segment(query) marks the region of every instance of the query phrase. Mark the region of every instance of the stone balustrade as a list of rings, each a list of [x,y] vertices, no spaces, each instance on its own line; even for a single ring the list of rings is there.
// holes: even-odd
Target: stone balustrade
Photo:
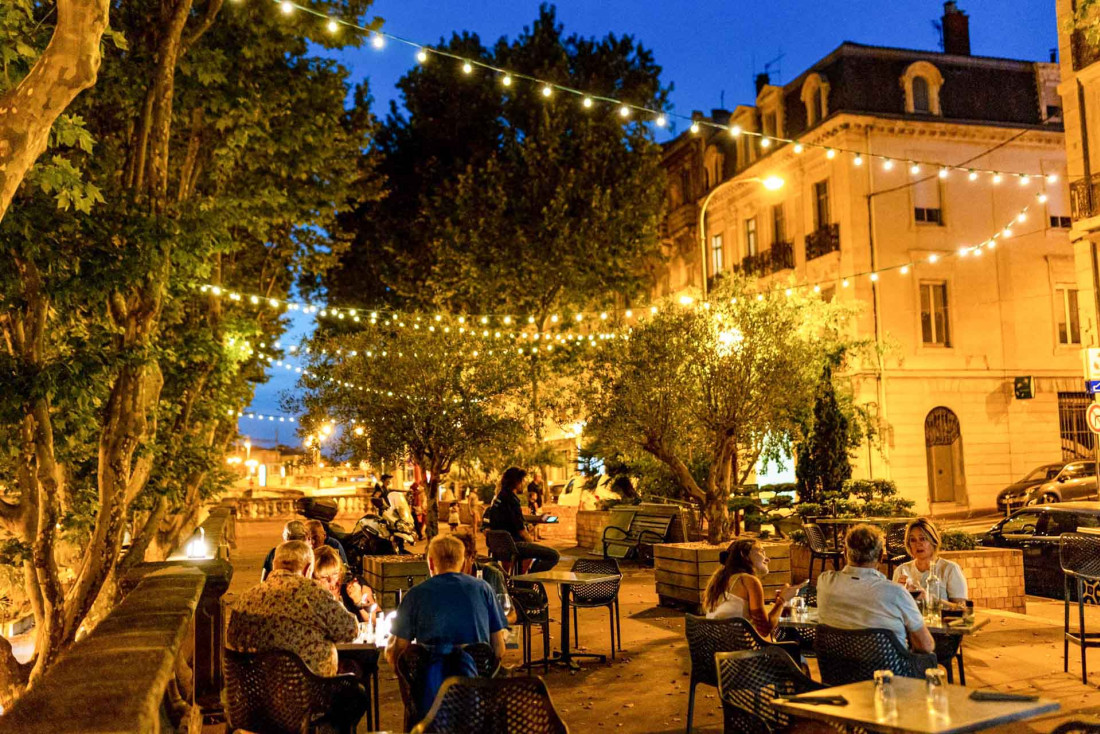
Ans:
[[[233,573],[228,561],[235,536],[235,507],[225,503],[212,509],[198,532],[188,537],[166,562],[140,564],[118,584],[124,599],[86,636],[66,651],[47,673],[0,718],[0,734],[54,734],[58,732],[171,732],[186,724],[189,731],[201,731],[203,710],[220,709],[222,632],[224,628],[220,600]],[[203,558],[188,558],[188,547],[195,556],[199,548],[191,543],[203,535],[208,549]]]
[[[297,497],[245,497],[234,500],[237,504],[237,517],[238,521],[287,520],[303,517],[297,512],[295,504]],[[361,494],[332,495],[327,498],[336,500],[338,507],[338,516],[352,517],[356,519],[366,514],[371,505],[369,496]]]

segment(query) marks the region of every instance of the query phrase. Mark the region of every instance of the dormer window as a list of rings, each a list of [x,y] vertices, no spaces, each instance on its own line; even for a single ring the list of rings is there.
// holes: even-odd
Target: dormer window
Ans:
[[[815,73],[808,76],[803,85],[801,95],[802,100],[806,108],[807,127],[814,126],[828,115],[828,99],[829,85],[820,74]]]
[[[940,92],[943,82],[943,77],[937,68],[929,62],[919,61],[910,65],[906,70],[900,81],[905,93],[905,112],[913,114],[925,114],[938,116],[942,114],[940,106]]]

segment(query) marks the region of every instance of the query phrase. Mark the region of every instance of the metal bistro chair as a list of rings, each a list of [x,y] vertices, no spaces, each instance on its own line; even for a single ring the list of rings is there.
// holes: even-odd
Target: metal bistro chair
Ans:
[[[827,562],[832,561],[835,570],[839,570],[844,555],[841,551],[829,548],[825,535],[820,526],[815,523],[806,523],[803,527],[811,553],[808,577],[813,581],[813,570],[816,560],[820,559],[822,573],[826,568]]]
[[[508,576],[514,573],[518,574],[522,572],[518,567],[519,557],[519,551],[511,534],[506,531],[498,530],[485,530],[484,535],[487,549],[491,558],[498,563]]]
[[[816,636],[816,627],[812,626],[805,627],[781,627],[777,629],[774,635],[776,642],[797,643],[803,657],[815,657],[814,643]],[[807,607],[817,607],[817,593],[816,586],[810,582],[800,588],[797,595],[803,599]]]
[[[617,562],[613,559],[578,559],[573,564],[571,570],[576,573],[585,573],[612,574],[619,577],[612,581],[572,587],[572,605],[574,636],[574,644],[579,644],[578,615],[577,608],[590,608],[607,607],[609,614],[609,620],[611,643],[611,658],[615,659],[616,643],[621,652],[621,636],[619,614],[619,592],[622,574]]]
[[[938,665],[934,653],[911,653],[896,637],[892,631],[882,629],[845,630],[818,624],[815,643],[822,683],[833,686],[873,679],[875,670],[889,669],[896,675],[908,677],[923,678],[925,670]]]
[[[946,671],[948,683],[953,683],[953,662],[958,664],[960,685],[966,685],[962,641],[962,637],[958,635],[941,634],[933,632],[932,634],[935,645],[935,653],[938,663],[943,665]]]
[[[1068,673],[1068,649],[1071,642],[1081,648],[1082,683],[1087,683],[1087,648],[1100,646],[1100,632],[1086,632],[1084,608],[1086,601],[1096,602],[1094,588],[1100,581],[1100,537],[1078,533],[1063,533],[1060,537],[1060,562],[1064,575],[1064,671]],[[1078,611],[1078,626],[1075,633],[1070,627],[1071,590],[1075,594]]]
[[[789,716],[778,711],[771,705],[774,698],[793,696],[821,689],[825,687],[806,676],[783,651],[771,647],[759,650],[719,653],[715,654],[719,692],[724,714],[724,731],[728,733],[767,734],[790,726],[791,720]]]
[[[432,652],[429,647],[412,642],[397,661],[397,673],[399,688],[405,710],[404,730],[408,731],[419,719],[416,703],[416,687],[432,659]],[[484,643],[474,643],[460,647],[474,659],[480,678],[494,678],[500,672],[500,663],[490,646]]]
[[[358,722],[371,705],[366,691],[353,675],[322,677],[312,672],[298,656],[290,652],[274,650],[260,653],[241,652],[225,647],[224,655],[226,714],[230,733],[241,729],[268,734],[300,734],[313,731],[320,725],[329,724],[341,732],[353,733]]]
[[[413,730],[413,734],[488,734],[568,734],[568,729],[554,708],[544,681],[538,677],[523,677],[492,679],[476,679],[453,677],[445,681],[425,719]]]
[[[508,588],[516,614],[516,621],[521,626],[522,636],[523,665],[529,674],[533,665],[540,663],[544,665],[544,672],[549,673],[550,645],[550,618],[549,603],[544,588],[538,584],[518,582],[512,581],[512,574],[520,572],[519,552],[510,533],[498,530],[487,530],[484,534],[490,556],[499,566],[505,574]],[[533,627],[539,627],[542,631],[544,654],[541,661],[533,661]]]
[[[1052,734],[1100,734],[1100,723],[1073,720],[1063,723],[1053,730]]]
[[[688,714],[685,732],[690,733],[692,728],[696,685],[700,683],[716,687],[718,683],[714,661],[715,653],[775,648],[790,658],[783,646],[764,641],[747,620],[741,618],[711,619],[689,614],[685,618],[685,634],[688,640],[691,665]]]
[[[893,523],[888,526],[885,536],[885,562],[887,566],[887,577],[892,578],[894,568],[908,561],[910,557],[905,544],[905,537],[906,523]]]

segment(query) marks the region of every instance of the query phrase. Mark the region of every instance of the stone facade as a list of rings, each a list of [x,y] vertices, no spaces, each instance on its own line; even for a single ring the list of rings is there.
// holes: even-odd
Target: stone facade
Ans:
[[[763,289],[818,285],[822,296],[861,306],[854,332],[883,345],[885,358],[851,365],[848,376],[857,401],[882,417],[882,443],[855,451],[854,478],[891,478],[922,514],[948,515],[993,508],[997,491],[1044,463],[1088,454],[1092,443],[1085,430],[1062,430],[1060,412],[1083,424],[1084,401],[1080,347],[1096,339],[1090,298],[1079,284],[1068,225],[1069,205],[1061,115],[1037,104],[1048,95],[1053,64],[844,44],[785,86],[760,85],[756,105],[714,111],[708,120],[844,151],[861,151],[864,157],[775,141],[763,148],[757,138],[704,127],[698,135],[687,132],[665,145],[671,204],[664,228],[668,264],[655,269],[655,296],[700,289],[704,249],[709,277],[735,269],[757,276]],[[913,160],[971,164],[988,170],[1036,174],[1023,180],[950,169],[942,179],[936,166],[910,167]],[[1026,220],[1014,222],[1012,235],[978,255],[958,256],[958,248],[986,242],[1027,206]],[[929,81],[934,103],[927,112],[913,111],[910,86],[917,75]],[[1013,392],[1015,376],[1033,377],[1036,397],[1018,400]],[[786,181],[779,191],[765,191],[759,181],[775,175]],[[706,243],[700,243],[699,210],[704,209]],[[810,102],[822,107],[808,120]]]

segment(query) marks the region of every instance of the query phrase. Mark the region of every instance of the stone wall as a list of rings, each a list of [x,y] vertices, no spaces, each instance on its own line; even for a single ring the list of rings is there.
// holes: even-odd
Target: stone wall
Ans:
[[[593,549],[601,538],[611,516],[611,511],[593,510],[581,510],[576,512],[575,523],[575,532],[576,542],[578,546],[589,550]]]
[[[967,581],[969,594],[977,609],[996,609],[1026,614],[1022,552],[1014,549],[981,548],[967,551],[949,551],[941,554],[944,558],[958,563]],[[807,579],[810,556],[809,548],[802,545],[792,545],[791,556],[792,582],[797,583]],[[813,576],[815,580],[820,573],[821,563],[816,560]],[[882,564],[879,569],[885,574],[888,568]]]

